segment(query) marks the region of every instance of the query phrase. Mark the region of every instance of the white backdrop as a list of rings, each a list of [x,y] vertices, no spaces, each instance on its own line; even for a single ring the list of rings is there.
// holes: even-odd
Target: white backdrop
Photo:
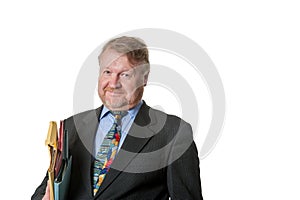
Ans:
[[[208,54],[215,64],[223,81],[226,97],[226,118],[221,137],[215,148],[200,164],[203,193],[205,200],[228,199],[234,200],[249,199],[299,199],[300,162],[299,155],[300,150],[299,139],[300,100],[299,89],[300,82],[299,75],[300,32],[299,23],[300,15],[297,1],[288,0],[284,1],[253,0],[249,1],[222,1],[218,0],[204,1],[186,1],[179,3],[175,1],[106,1],[26,1],[18,1],[0,2],[0,82],[1,102],[0,106],[1,132],[1,199],[29,199],[45,174],[48,164],[48,154],[44,142],[50,120],[60,120],[73,114],[73,94],[75,81],[82,64],[90,53],[102,42],[120,33],[140,28],[164,28],[181,33],[198,43]],[[146,97],[155,91],[150,88]]]

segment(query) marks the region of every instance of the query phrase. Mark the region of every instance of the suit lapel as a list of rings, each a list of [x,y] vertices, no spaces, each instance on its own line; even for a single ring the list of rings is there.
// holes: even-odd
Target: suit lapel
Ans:
[[[89,192],[89,195],[92,196],[92,192],[91,169],[91,164],[93,163],[94,145],[94,140],[96,132],[98,127],[99,121],[99,116],[101,112],[102,108],[102,105],[101,107],[97,109],[92,111],[87,111],[89,112],[85,115],[81,116],[80,114],[74,116],[74,121],[75,125],[81,145],[79,145],[77,151],[80,156],[80,163],[79,167],[82,179],[85,186]]]

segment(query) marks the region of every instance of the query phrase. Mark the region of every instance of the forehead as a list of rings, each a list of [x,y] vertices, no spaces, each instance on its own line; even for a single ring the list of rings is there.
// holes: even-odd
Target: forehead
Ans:
[[[131,63],[129,61],[126,54],[122,54],[117,52],[114,50],[105,50],[107,51],[103,52],[100,58],[100,66],[101,68],[118,67],[126,67],[131,68],[133,67]]]

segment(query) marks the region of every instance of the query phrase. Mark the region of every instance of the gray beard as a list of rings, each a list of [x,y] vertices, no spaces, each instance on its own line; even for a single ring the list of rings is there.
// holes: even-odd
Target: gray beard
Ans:
[[[129,105],[129,101],[127,99],[123,98],[119,100],[109,101],[105,101],[106,108],[107,107],[111,109],[114,110],[125,107],[128,105]]]

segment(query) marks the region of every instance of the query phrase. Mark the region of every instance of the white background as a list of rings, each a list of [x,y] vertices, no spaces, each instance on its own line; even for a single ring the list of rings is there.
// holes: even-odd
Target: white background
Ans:
[[[0,1],[0,82],[1,102],[0,106],[1,134],[1,188],[1,199],[29,199],[45,174],[48,164],[48,154],[44,142],[50,120],[60,120],[73,114],[73,94],[75,81],[82,64],[90,53],[102,42],[120,33],[140,28],[160,28],[172,30],[183,34],[196,42],[206,51],[217,67],[225,88],[226,98],[226,119],[221,138],[210,155],[200,161],[203,195],[206,200],[229,199],[233,200],[250,199],[299,199],[300,166],[299,123],[300,115],[299,74],[300,61],[299,57],[300,49],[299,6],[296,0],[274,1],[261,0],[243,1],[234,0],[224,1],[217,0],[203,1],[130,1],[22,1]]]

